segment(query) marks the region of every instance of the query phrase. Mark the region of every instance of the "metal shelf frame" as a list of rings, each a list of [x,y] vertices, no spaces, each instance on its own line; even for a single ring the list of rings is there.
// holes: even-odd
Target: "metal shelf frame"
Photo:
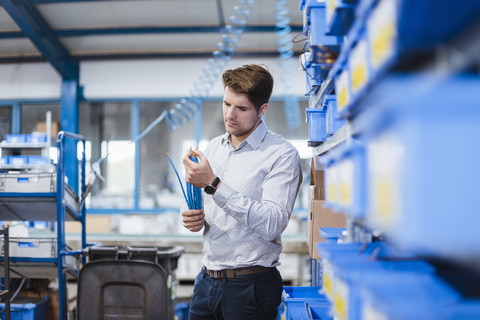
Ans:
[[[33,218],[37,221],[57,221],[57,252],[56,257],[52,258],[22,257],[11,257],[8,259],[3,259],[6,266],[8,263],[31,264],[44,265],[47,267],[52,266],[57,268],[57,276],[59,284],[59,311],[60,319],[67,319],[68,304],[67,303],[67,272],[74,276],[78,276],[78,271],[73,268],[65,262],[66,256],[80,256],[83,250],[86,246],[86,238],[85,221],[86,215],[85,204],[80,209],[78,205],[85,195],[86,184],[85,183],[85,171],[86,167],[85,152],[85,139],[82,135],[64,131],[60,131],[57,137],[58,161],[57,160],[56,192],[28,193],[14,193],[8,192],[0,193],[0,216],[10,213],[11,220],[24,220],[25,215],[17,213],[12,207],[11,203],[1,203],[6,199],[14,202],[20,206],[23,204],[22,211],[29,207],[33,213],[28,218]],[[80,163],[81,171],[80,183],[81,191],[79,196],[74,195],[73,199],[71,188],[65,181],[66,174],[65,153],[65,139],[70,139],[82,143],[82,155]],[[65,220],[70,220],[79,221],[82,227],[81,238],[81,250],[72,250],[67,247],[65,233]],[[56,217],[41,215],[47,210],[38,210],[39,204],[43,204],[46,208],[56,212]],[[82,257],[82,263],[85,263],[85,257]],[[70,196],[70,201],[67,201],[66,196]]]

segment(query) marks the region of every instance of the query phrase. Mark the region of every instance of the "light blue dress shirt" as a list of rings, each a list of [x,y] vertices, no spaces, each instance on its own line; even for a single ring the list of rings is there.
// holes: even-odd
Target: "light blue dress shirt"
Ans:
[[[211,140],[204,152],[215,174],[222,182],[213,196],[203,192],[205,219],[202,262],[209,270],[217,270],[257,265],[271,267],[279,265],[279,257],[282,249],[281,235],[287,226],[302,179],[301,163],[297,150],[284,138],[268,130],[263,121],[236,149],[232,146],[228,132]]]

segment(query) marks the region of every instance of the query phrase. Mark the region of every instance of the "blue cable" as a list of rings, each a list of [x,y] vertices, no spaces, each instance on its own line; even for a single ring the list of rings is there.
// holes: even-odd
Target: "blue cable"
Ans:
[[[169,154],[168,152],[167,154],[168,158],[173,169],[176,174],[178,180],[181,187],[182,192],[184,196],[186,202],[189,203],[187,199],[187,197],[184,190],[183,185],[180,178],[178,173],[173,163]]]
[[[203,208],[202,200],[202,196],[201,189],[192,185],[185,181],[187,191],[185,192],[182,182],[168,152],[167,155],[171,165],[174,170],[182,190],[187,205],[190,210],[199,209]],[[198,157],[192,152],[191,156],[189,157],[193,162],[198,163]]]

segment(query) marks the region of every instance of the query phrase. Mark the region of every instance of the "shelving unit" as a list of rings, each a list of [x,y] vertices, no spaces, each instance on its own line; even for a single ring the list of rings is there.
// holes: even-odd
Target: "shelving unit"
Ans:
[[[325,109],[325,97],[335,95],[337,102],[337,113],[347,124],[313,148],[314,159],[323,165],[324,174],[325,206],[347,215],[347,235],[341,238],[343,243],[328,243],[326,238],[316,245],[322,260],[313,261],[312,284],[323,285],[331,302],[335,318],[343,320],[380,318],[411,319],[430,317],[437,319],[472,319],[480,317],[479,265],[480,251],[480,236],[475,229],[480,220],[475,213],[478,209],[474,190],[480,174],[474,159],[478,158],[480,149],[476,141],[464,142],[467,137],[480,137],[480,95],[480,72],[475,64],[480,54],[480,3],[470,2],[455,18],[450,14],[456,6],[455,1],[424,1],[420,4],[412,0],[362,0],[352,7],[352,1],[332,0],[325,4],[332,20],[346,10],[354,10],[350,28],[344,30],[345,40],[335,63],[326,77],[313,79],[322,85],[310,95],[309,108]],[[302,1],[301,7],[308,8],[311,2],[318,7],[316,1]],[[339,21],[330,21],[330,25],[350,25]]]
[[[7,170],[38,170],[42,172],[51,172],[55,169],[54,165],[50,160],[50,149],[52,145],[51,126],[51,113],[49,110],[46,114],[46,133],[38,132],[30,134],[6,134],[6,140],[0,142],[0,171]]]
[[[0,192],[0,219],[8,221],[56,221],[57,233],[57,238],[10,238],[10,244],[15,243],[15,251],[10,250],[10,267],[13,277],[42,278],[58,278],[59,288],[59,311],[61,319],[67,319],[67,296],[66,291],[67,277],[78,278],[79,268],[86,258],[80,259],[83,250],[86,246],[85,213],[85,206],[79,207],[85,191],[85,137],[73,133],[61,131],[58,135],[57,140],[58,157],[56,171],[52,173],[33,173],[25,178],[23,173],[12,173],[13,182]],[[81,170],[81,194],[77,195],[66,182],[65,163],[65,142],[68,138],[82,143]],[[65,231],[65,220],[79,221],[82,226],[81,250],[72,250],[66,246]],[[28,188],[23,187],[19,188],[18,184],[30,185]],[[7,261],[1,257],[2,264]],[[17,174],[17,181],[13,178]]]

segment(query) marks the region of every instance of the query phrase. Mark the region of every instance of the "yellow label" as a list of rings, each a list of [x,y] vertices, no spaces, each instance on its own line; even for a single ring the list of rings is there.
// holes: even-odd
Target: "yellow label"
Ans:
[[[352,75],[352,90],[356,92],[357,91],[365,85],[367,81],[367,77],[366,66],[362,64],[358,66],[353,70]]]
[[[349,76],[347,71],[343,71],[339,76],[336,82],[336,90],[338,94],[337,109],[339,111],[340,111],[346,107],[349,103],[349,95],[348,86]]]
[[[330,278],[327,274],[324,273],[323,276],[323,285],[325,290],[327,294],[330,298],[333,298],[333,286],[332,282]]]
[[[353,199],[354,177],[354,170],[355,170],[353,161],[349,159],[344,159],[339,165],[339,177],[340,175],[339,184],[339,203],[347,207],[353,205]]]
[[[394,45],[397,37],[396,24],[396,1],[392,0],[384,0],[379,2],[379,3],[372,14],[368,22],[368,32],[370,36],[370,59],[372,66],[376,69],[382,66],[388,58],[392,56],[394,52]]]
[[[337,293],[335,294],[334,305],[334,310],[341,320],[346,320],[347,318],[347,305],[345,301],[341,295]]]
[[[372,54],[372,64],[377,68],[381,66],[389,57],[393,55],[393,51],[394,41],[396,33],[395,27],[393,24],[389,24],[382,27],[378,32],[373,39],[372,44],[371,50]]]
[[[340,185],[340,203],[344,205],[351,205],[352,201],[352,190],[351,186],[347,183],[346,182],[342,182]]]
[[[337,108],[338,106],[338,111],[342,110],[347,106],[348,102],[348,92],[346,87],[342,88],[338,96],[338,101]]]
[[[391,221],[394,213],[395,203],[395,195],[394,182],[392,178],[387,176],[376,177],[374,184],[375,188],[374,192],[375,196],[375,210],[378,214],[380,219],[384,222]]]
[[[329,183],[327,189],[327,193],[328,201],[332,203],[334,203],[336,200],[336,188],[335,184],[331,183]]]

